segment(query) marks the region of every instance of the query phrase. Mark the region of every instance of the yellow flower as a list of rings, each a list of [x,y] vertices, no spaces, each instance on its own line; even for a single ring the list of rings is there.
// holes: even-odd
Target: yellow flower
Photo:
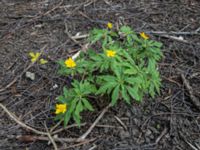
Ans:
[[[37,53],[30,52],[29,55],[31,58],[31,62],[33,63],[37,61],[41,54],[42,53],[37,52]]]
[[[67,105],[65,104],[56,104],[56,109],[55,114],[65,113],[67,109]]]
[[[113,24],[109,22],[108,21],[107,26],[110,30],[111,29],[113,28]]]
[[[71,58],[70,58],[66,60],[65,63],[66,67],[70,68],[74,68],[76,65],[75,61]]]
[[[116,51],[111,50],[107,50],[106,53],[107,57],[114,57],[116,55]]]
[[[40,64],[43,64],[41,65],[48,63],[48,61],[42,58],[41,60],[40,58]]]
[[[146,40],[149,39],[149,36],[143,32],[141,32],[140,35],[142,38]]]

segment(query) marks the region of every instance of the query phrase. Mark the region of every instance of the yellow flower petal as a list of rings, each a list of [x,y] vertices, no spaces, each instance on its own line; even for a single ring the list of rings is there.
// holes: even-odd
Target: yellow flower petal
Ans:
[[[30,52],[29,55],[31,58],[31,62],[33,63],[37,61],[41,54],[42,53],[37,52],[37,53]]]
[[[115,57],[116,53],[116,51],[111,50],[107,50],[106,53],[107,57]]]
[[[48,63],[48,61],[42,58],[41,60],[40,58],[40,64],[44,64]]]
[[[141,32],[140,35],[142,38],[146,40],[149,39],[149,36],[143,32]]]
[[[37,61],[37,59],[36,58],[32,58],[31,61],[33,63]]]
[[[32,52],[30,52],[29,55],[31,57],[35,57],[35,54]]]
[[[35,57],[38,58],[39,58],[39,57],[41,54],[42,53],[36,52]]]
[[[71,68],[77,67],[76,66],[76,65],[75,61],[71,58],[70,58],[66,60],[65,63],[66,67]]]
[[[56,104],[56,109],[55,114],[65,113],[67,109],[67,104]]]
[[[107,26],[110,30],[111,29],[113,28],[113,24],[109,22],[108,21]]]

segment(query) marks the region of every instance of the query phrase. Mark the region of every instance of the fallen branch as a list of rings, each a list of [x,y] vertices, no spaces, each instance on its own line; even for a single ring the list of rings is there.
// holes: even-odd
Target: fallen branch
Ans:
[[[46,121],[45,124],[45,128],[47,132],[47,135],[53,145],[55,150],[58,150],[57,143],[56,145],[55,141],[51,135],[51,134],[48,129],[46,125]]]
[[[55,143],[56,142],[62,142],[60,143],[65,142],[85,142],[89,141],[84,138],[85,139],[69,138],[58,138],[54,136],[53,138],[49,132],[46,132],[40,131],[31,127],[27,125],[21,121],[2,104],[0,102],[0,108],[1,108],[6,112],[9,117],[22,127],[31,131],[36,134],[43,135],[41,136],[33,136],[29,135],[25,136],[17,136],[16,138],[22,141],[28,141],[28,142],[37,140],[41,140],[48,141],[50,140],[53,144],[55,150],[57,150],[58,149]],[[91,142],[91,139],[90,140]]]
[[[188,41],[178,37],[169,35],[159,35],[162,37],[168,38],[169,39],[176,40],[176,41],[188,44],[192,44],[192,43]]]
[[[48,141],[50,140],[49,137],[45,136],[40,136],[26,135],[19,135],[21,136],[16,136],[16,140],[17,139],[23,142],[27,142],[42,141]],[[59,137],[59,138],[54,136],[52,137],[55,142],[63,143],[63,142],[67,143],[76,142],[77,140],[77,138],[63,138]],[[80,141],[82,142],[89,141],[87,140],[82,140],[84,141]]]
[[[93,129],[104,115],[107,111],[112,105],[110,104],[107,106],[106,106],[98,117],[86,132],[80,137],[79,137],[77,141],[78,141],[78,142],[83,140],[90,134]]]
[[[18,124],[24,128],[25,128],[33,132],[34,133],[42,135],[44,135],[48,136],[48,133],[41,131],[35,129],[29,126],[22,122],[13,114],[2,104],[0,102],[0,107],[6,112],[11,119],[12,119]]]
[[[157,34],[164,35],[162,34],[167,35],[200,35],[200,32],[195,31],[187,32],[180,32],[168,31],[170,32],[162,31],[147,31],[144,33],[151,34]]]
[[[198,98],[194,96],[193,90],[189,83],[186,79],[184,75],[182,73],[181,76],[183,83],[187,90],[189,94],[190,98],[192,102],[196,107],[199,111],[200,109],[200,102]]]
[[[164,128],[164,129],[161,133],[156,140],[156,142],[154,143],[158,144],[159,142],[167,132],[167,128]]]

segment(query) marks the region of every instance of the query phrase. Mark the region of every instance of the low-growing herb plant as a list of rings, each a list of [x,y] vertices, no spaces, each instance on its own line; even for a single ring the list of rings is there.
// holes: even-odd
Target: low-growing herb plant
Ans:
[[[68,58],[65,60],[59,60],[58,62],[60,65],[59,73],[72,79],[70,86],[63,88],[63,94],[57,98],[58,102],[55,113],[57,119],[64,119],[64,125],[66,126],[71,117],[79,126],[81,122],[81,112],[85,110],[94,111],[91,100],[89,97],[93,95],[98,97],[103,96],[107,96],[113,106],[117,103],[118,100],[123,100],[130,105],[132,100],[139,102],[142,100],[144,95],[148,94],[152,97],[154,97],[156,93],[159,93],[161,82],[158,70],[158,61],[162,58],[161,48],[162,44],[159,42],[151,40],[149,36],[143,32],[138,35],[128,26],[123,26],[117,31],[113,29],[112,23],[108,23],[106,29],[94,29],[90,32],[89,41],[91,44],[91,48],[84,53],[82,52],[80,56],[75,60]],[[94,44],[96,48],[92,48]]]

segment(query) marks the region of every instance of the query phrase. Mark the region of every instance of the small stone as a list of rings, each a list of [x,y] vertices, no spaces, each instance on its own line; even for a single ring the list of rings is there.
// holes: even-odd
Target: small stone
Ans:
[[[34,73],[27,71],[26,73],[26,77],[32,80],[35,80],[35,73]]]
[[[120,135],[121,140],[122,139],[130,137],[130,135],[128,131],[121,130]]]
[[[52,88],[53,89],[59,88],[58,87],[58,85],[56,84],[54,84]]]
[[[146,133],[145,131],[145,136],[150,136],[152,133],[153,132],[149,129],[147,129]]]

